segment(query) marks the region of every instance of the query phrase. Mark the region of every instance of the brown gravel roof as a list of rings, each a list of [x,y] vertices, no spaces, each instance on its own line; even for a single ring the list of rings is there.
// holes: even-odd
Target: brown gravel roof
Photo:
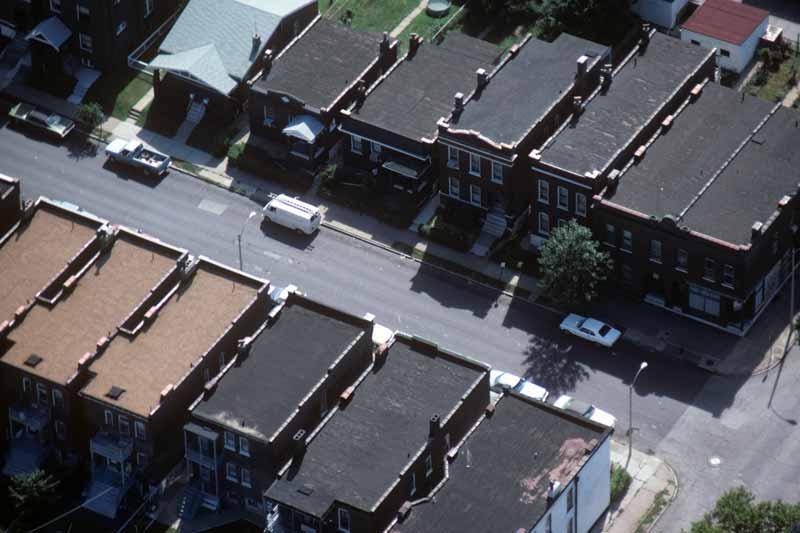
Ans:
[[[11,318],[18,307],[32,300],[39,291],[57,274],[64,268],[68,260],[90,241],[101,223],[88,218],[84,218],[40,203],[31,221],[15,233],[0,249],[0,322]]]
[[[94,352],[99,339],[110,334],[175,264],[180,252],[141,239],[124,231],[121,231],[110,251],[99,258],[81,278],[71,294],[61,299],[52,309],[42,304],[36,304],[21,324],[12,330],[5,344],[11,344],[2,356],[2,360],[31,374],[59,383],[65,383],[77,371],[77,363],[86,352]],[[44,359],[34,367],[24,365],[25,361],[33,352]]]
[[[190,282],[174,293],[160,311],[154,321],[132,339],[121,335],[114,339],[102,356],[91,365],[90,371],[97,376],[83,389],[83,394],[119,407],[145,417],[159,404],[161,391],[170,384],[177,386],[182,377],[191,369],[193,363],[209,349],[226,330],[234,319],[252,302],[262,284],[255,279],[202,262]],[[114,385],[126,391],[115,401],[105,396]]]

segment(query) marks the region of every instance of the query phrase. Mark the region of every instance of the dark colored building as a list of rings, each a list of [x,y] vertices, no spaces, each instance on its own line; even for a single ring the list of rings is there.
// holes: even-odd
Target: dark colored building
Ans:
[[[398,43],[384,34],[355,31],[343,25],[319,17],[275,58],[267,58],[261,79],[253,84],[248,104],[250,117],[251,133],[285,145],[289,156],[294,162],[312,170],[327,158],[329,149],[342,137],[337,128],[338,111],[348,106],[397,60]]]
[[[18,179],[0,174],[0,239],[17,223],[21,215],[21,210],[20,183]]]
[[[491,72],[480,74],[467,93],[456,93],[449,115],[438,124],[438,157],[439,193],[443,205],[470,206],[475,216],[494,224],[498,238],[522,214],[527,212],[533,190],[527,156],[532,149],[541,145],[573,111],[574,102],[586,99],[599,82],[600,70],[609,60],[609,48],[568,34],[563,34],[551,43],[527,37],[511,48],[501,63]]]
[[[293,457],[280,471],[279,478],[264,494],[268,511],[266,531],[293,533],[329,532],[372,533],[385,530],[406,502],[425,498],[445,477],[447,454],[458,445],[480,418],[489,402],[488,367],[444,350],[418,338],[397,334],[387,350],[377,355],[374,364],[353,389],[349,389],[339,398],[331,416],[320,428],[297,440],[297,448]]]
[[[270,312],[270,318],[227,365],[223,374],[217,377],[192,407],[190,421],[185,427],[185,458],[190,481],[183,495],[184,519],[191,519],[201,506],[215,511],[220,508],[241,509],[250,521],[263,527],[266,515],[261,494],[274,482],[278,471],[295,453],[298,440],[304,435],[310,435],[335,407],[341,394],[354,383],[372,362],[372,316],[358,317],[308,299],[295,292]]]
[[[312,0],[189,0],[186,6],[160,47],[157,55],[149,64],[154,71],[154,92],[159,103],[180,109],[187,109],[187,119],[198,122],[207,112],[222,119],[229,119],[240,112],[249,93],[250,86],[265,65],[265,56],[276,55],[317,16],[317,3]]]
[[[477,427],[460,446],[450,452],[448,478],[429,498],[422,498],[404,508],[389,533],[530,532],[534,533],[571,532],[587,533],[603,515],[610,502],[610,457],[611,429],[564,410],[529,399],[514,392],[507,392],[485,413]]]
[[[87,442],[90,454],[91,478],[85,507],[112,519],[129,493],[142,497],[155,492],[162,481],[183,455],[183,425],[188,417],[188,407],[237,350],[237,341],[256,330],[268,299],[269,283],[203,258],[193,259],[183,256],[136,309],[121,322],[114,337],[87,363],[88,371],[80,394],[86,426],[90,437]]]
[[[714,52],[697,47],[660,33],[645,33],[644,38],[601,84],[567,117],[552,136],[530,153],[531,227],[534,235],[532,244],[537,247],[550,233],[552,227],[572,219],[591,227],[590,199],[604,187],[610,173],[624,164],[647,138],[651,136],[665,117],[677,109],[698,83],[713,77],[715,66]]]
[[[596,198],[594,213],[595,234],[614,257],[619,282],[652,304],[711,323],[739,335],[745,334],[788,277],[791,265],[791,250],[797,241],[796,237],[800,155],[800,113],[754,98],[709,82],[685,97],[680,107],[661,122],[652,137],[642,140],[633,157],[619,165],[607,187]]]
[[[19,33],[27,34],[27,38],[31,43],[33,70],[43,75],[49,75],[59,70],[73,71],[80,66],[106,71],[127,65],[127,56],[171,16],[178,7],[178,0],[6,0],[0,4],[0,19]]]
[[[448,116],[452,110],[453,96],[456,92],[467,92],[476,84],[476,71],[487,72],[499,59],[501,50],[494,45],[453,31],[441,44],[424,44],[416,34],[411,35],[406,55],[348,108],[342,111],[341,131],[347,135],[343,148],[345,166],[368,173],[377,193],[397,195],[411,207],[415,207],[432,192],[436,165],[434,148],[439,118]]]

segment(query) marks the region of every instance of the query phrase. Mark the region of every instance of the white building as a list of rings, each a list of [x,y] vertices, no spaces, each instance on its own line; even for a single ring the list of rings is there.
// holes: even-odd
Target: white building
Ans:
[[[672,29],[676,24],[680,14],[689,2],[689,0],[631,0],[631,10],[638,15],[641,19],[666,29]]]
[[[769,12],[731,0],[707,0],[681,27],[681,39],[703,47],[717,49],[717,65],[721,68],[741,73],[752,58],[761,39],[767,31]]]

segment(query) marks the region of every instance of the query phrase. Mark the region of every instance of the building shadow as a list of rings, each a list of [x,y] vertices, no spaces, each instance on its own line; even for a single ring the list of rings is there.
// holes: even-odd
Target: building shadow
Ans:
[[[495,306],[501,293],[494,289],[467,277],[454,274],[444,269],[422,261],[411,281],[411,290],[418,293],[427,295],[435,300],[445,307],[468,310],[476,317],[485,318],[491,308]]]

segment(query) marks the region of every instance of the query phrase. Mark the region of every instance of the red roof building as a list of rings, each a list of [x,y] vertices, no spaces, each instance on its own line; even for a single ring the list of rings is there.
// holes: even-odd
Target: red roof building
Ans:
[[[736,45],[742,44],[769,16],[769,12],[755,7],[743,4],[733,0],[706,0],[684,24],[683,29],[687,30]]]

